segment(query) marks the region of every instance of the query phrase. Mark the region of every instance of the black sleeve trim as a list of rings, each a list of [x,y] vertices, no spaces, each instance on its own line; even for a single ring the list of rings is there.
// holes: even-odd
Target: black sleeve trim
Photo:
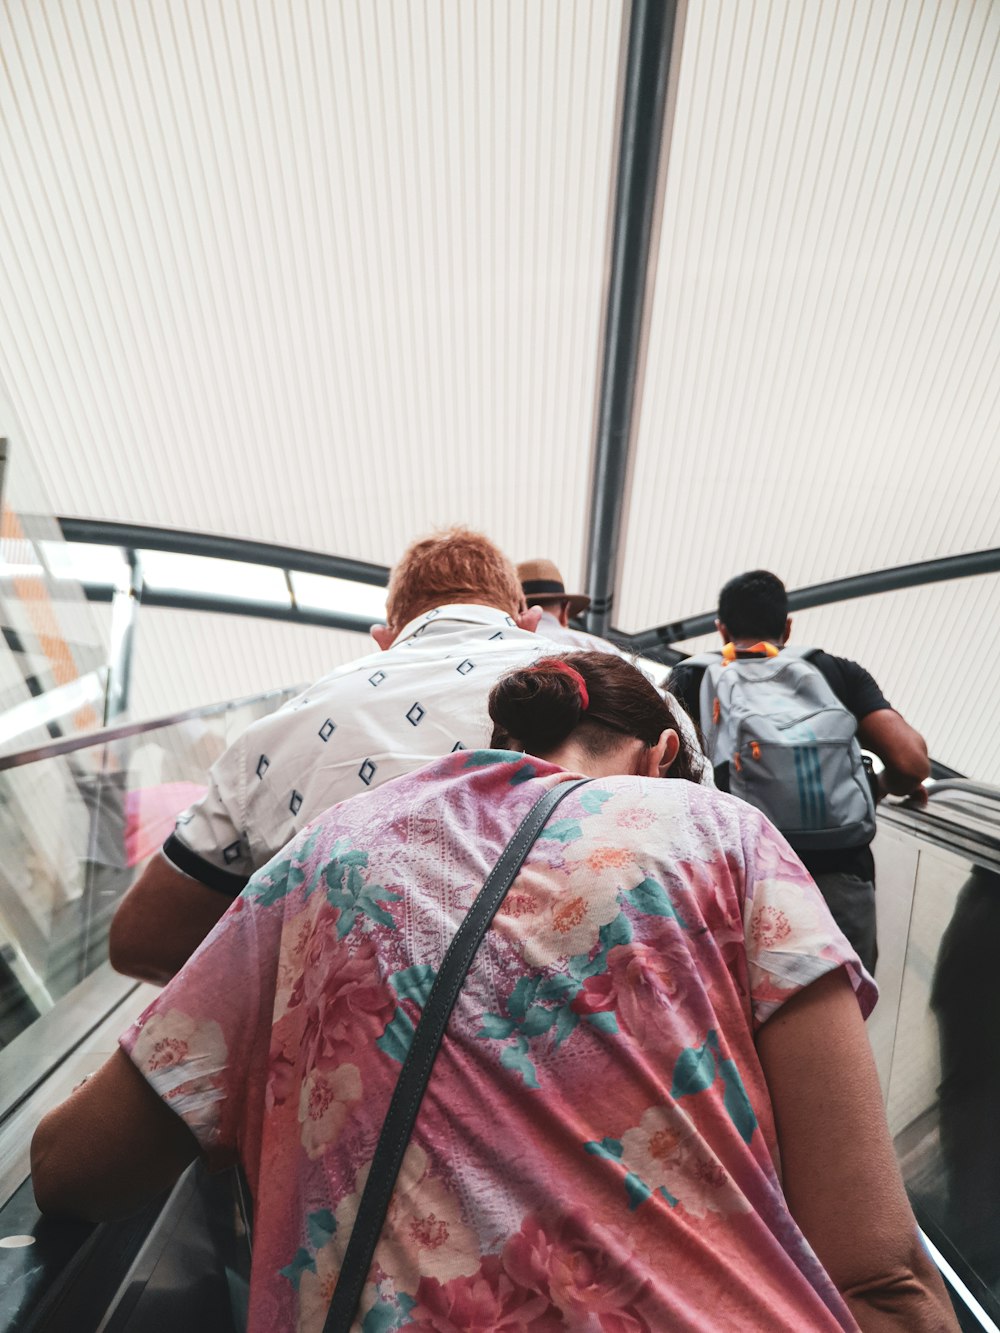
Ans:
[[[191,850],[172,833],[163,845],[162,852],[179,870],[207,887],[234,899],[240,894],[250,878],[221,869]]]

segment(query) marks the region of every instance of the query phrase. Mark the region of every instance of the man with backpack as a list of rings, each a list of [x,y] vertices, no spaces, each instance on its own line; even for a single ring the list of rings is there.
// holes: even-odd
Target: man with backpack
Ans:
[[[857,663],[816,649],[787,647],[791,627],[786,590],[781,580],[768,571],[756,570],[733,577],[721,590],[716,624],[724,643],[723,652],[698,655],[673,668],[669,688],[700,724],[718,786],[760,808],[783,833],[815,879],[835,919],[871,973],[877,958],[873,860],[870,845],[875,832],[874,802],[887,794],[920,798],[930,768],[925,740],[888,703],[872,676]],[[877,755],[885,767],[875,780],[863,760],[861,746]]]

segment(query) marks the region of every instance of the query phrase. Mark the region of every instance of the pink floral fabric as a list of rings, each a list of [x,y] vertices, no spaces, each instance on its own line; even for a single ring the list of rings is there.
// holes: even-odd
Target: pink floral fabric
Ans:
[[[596,780],[565,798],[533,849],[474,962],[436,1063],[355,1323],[362,1333],[585,1330],[625,1333],[706,1329],[851,1330],[857,1326],[787,1210],[780,1188],[772,1111],[754,1045],[755,1030],[786,1000],[830,969],[845,967],[866,1014],[876,992],[797,858],[759,812],[727,796],[685,782],[618,777]],[[321,1330],[392,1088],[446,946],[513,831],[542,790],[572,776],[534,759],[497,751],[460,752],[331,809],[259,872],[188,965],[121,1040],[123,1048],[159,1095],[190,1124],[211,1165],[243,1160],[257,1205],[249,1325],[254,1331]]]

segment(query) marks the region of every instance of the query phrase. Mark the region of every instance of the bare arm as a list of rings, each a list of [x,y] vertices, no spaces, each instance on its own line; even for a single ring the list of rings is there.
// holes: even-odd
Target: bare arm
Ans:
[[[774,1107],[782,1165],[784,1190],[790,1210],[865,1333],[957,1333],[958,1328],[943,1283],[920,1242],[893,1151],[872,1056],[859,1009],[844,971],[840,968],[812,984],[786,1004],[761,1029],[756,1043]]]
[[[215,926],[232,902],[231,898],[182,873],[161,853],[152,860],[126,895],[113,916],[109,936],[109,954],[112,965],[117,971],[162,986],[171,979]]]
[[[886,768],[880,779],[888,793],[899,796],[913,795],[930,773],[930,765],[926,743],[923,738],[899,713],[891,709],[881,709],[865,716],[858,725],[858,737],[862,746],[879,756]]]
[[[31,1147],[32,1182],[40,1211],[96,1222],[127,1214],[171,1185],[200,1151],[196,1140],[182,1120],[161,1101],[120,1049],[61,1105],[44,1117],[33,1136]]]

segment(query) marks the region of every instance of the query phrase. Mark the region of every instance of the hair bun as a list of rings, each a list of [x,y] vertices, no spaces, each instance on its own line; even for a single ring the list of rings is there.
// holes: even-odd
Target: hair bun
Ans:
[[[489,697],[489,713],[496,727],[530,753],[545,754],[557,748],[579,724],[585,710],[580,687],[561,659],[554,659],[551,664],[543,660],[530,667],[514,671],[501,678],[494,687]]]

